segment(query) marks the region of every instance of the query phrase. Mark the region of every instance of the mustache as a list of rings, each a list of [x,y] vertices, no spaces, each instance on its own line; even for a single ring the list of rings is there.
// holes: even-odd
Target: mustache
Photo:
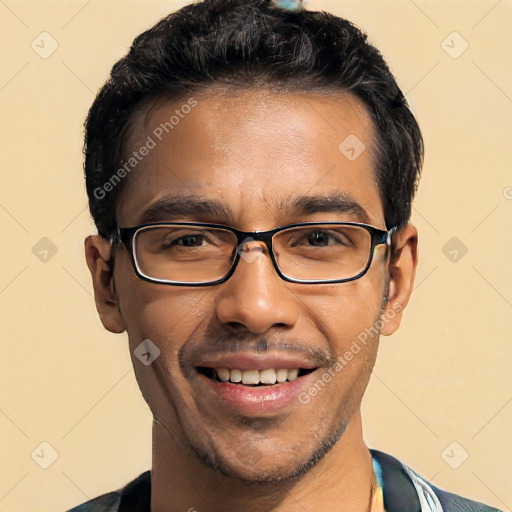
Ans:
[[[214,336],[206,334],[199,340],[191,339],[180,348],[178,355],[180,367],[184,370],[196,368],[198,362],[206,358],[230,354],[230,355],[242,352],[246,353],[261,354],[269,352],[285,352],[299,356],[318,367],[331,367],[336,361],[335,355],[330,350],[306,345],[302,343],[280,339],[275,336],[269,337],[253,335],[249,333],[240,334],[230,333],[218,333]]]

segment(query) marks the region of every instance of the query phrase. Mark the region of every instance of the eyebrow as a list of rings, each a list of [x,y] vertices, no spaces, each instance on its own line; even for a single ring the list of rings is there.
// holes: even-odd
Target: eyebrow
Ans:
[[[329,213],[346,214],[352,216],[365,223],[369,223],[369,215],[360,203],[350,196],[342,193],[335,193],[330,195],[304,195],[291,198],[291,206],[294,213],[300,214]]]
[[[217,200],[209,199],[193,195],[168,195],[151,204],[141,215],[141,224],[166,221],[173,217],[190,217],[208,222],[213,221],[230,225],[235,217],[229,206]],[[296,215],[309,215],[317,213],[333,213],[350,215],[362,222],[369,223],[369,217],[365,209],[351,196],[341,193],[335,193],[330,195],[304,195],[290,197],[278,206],[278,211],[284,211]]]
[[[172,217],[181,216],[200,218],[211,220],[212,218],[222,222],[229,222],[233,217],[231,209],[220,201],[193,196],[177,195],[169,195],[158,200],[149,206],[141,215],[141,224],[165,221]]]

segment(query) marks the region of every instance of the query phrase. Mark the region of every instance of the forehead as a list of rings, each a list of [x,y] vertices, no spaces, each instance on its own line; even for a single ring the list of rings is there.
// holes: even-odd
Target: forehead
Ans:
[[[374,137],[371,119],[363,103],[348,93],[335,98],[317,94],[279,93],[264,91],[246,91],[230,95],[191,96],[174,103],[160,102],[147,111],[135,124],[126,155],[127,160],[135,152],[139,153],[136,166],[118,204],[118,220],[120,225],[132,225],[139,223],[144,211],[154,203],[171,196],[199,197],[223,203],[232,214],[232,221],[251,228],[265,229],[287,214],[286,207],[294,202],[294,198],[313,195],[317,198],[341,194],[357,201],[369,214],[369,221],[378,222],[383,216],[379,194],[373,171]],[[142,157],[140,149],[145,146],[149,148]]]

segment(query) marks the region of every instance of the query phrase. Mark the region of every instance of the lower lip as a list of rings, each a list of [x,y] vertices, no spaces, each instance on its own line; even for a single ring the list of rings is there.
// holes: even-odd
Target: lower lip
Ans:
[[[227,382],[221,382],[207,377],[199,373],[200,380],[208,386],[211,395],[220,399],[231,407],[236,408],[238,413],[251,415],[279,410],[298,402],[298,395],[310,387],[312,381],[314,381],[317,370],[306,375],[299,377],[293,381],[267,386],[261,386],[253,387]]]

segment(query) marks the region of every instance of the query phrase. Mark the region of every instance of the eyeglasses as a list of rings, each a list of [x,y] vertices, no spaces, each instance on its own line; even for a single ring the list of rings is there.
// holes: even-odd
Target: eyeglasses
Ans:
[[[375,247],[383,243],[390,247],[392,234],[397,228],[384,231],[366,224],[349,222],[312,222],[289,225],[262,232],[245,232],[224,225],[185,222],[181,223],[154,223],[119,229],[119,238],[128,250],[137,276],[142,279],[154,283],[179,286],[207,286],[223,283],[232,276],[241,257],[249,263],[261,253],[261,245],[258,253],[251,251],[247,244],[254,241],[264,243],[279,277],[289,282],[311,284],[342,283],[360,278],[367,272],[371,264]]]

